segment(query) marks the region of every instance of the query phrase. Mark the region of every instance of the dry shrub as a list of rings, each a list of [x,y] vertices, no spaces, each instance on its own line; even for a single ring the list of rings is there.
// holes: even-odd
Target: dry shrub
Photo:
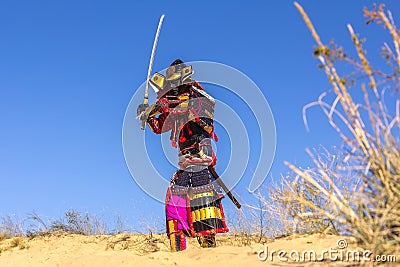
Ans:
[[[322,147],[312,152],[307,150],[313,159],[316,167],[303,170],[309,174],[317,182],[319,186],[313,184],[304,179],[299,175],[294,175],[291,172],[284,176],[278,181],[273,182],[267,195],[259,193],[257,197],[265,204],[266,210],[270,217],[270,221],[268,225],[274,226],[275,232],[269,234],[269,236],[280,237],[296,234],[311,233],[318,233],[337,234],[346,232],[346,226],[334,219],[339,215],[333,206],[332,199],[321,194],[321,190],[328,193],[328,195],[334,194],[335,190],[339,190],[347,201],[350,201],[357,180],[350,171],[342,172],[338,175],[338,170],[341,166],[339,163],[343,161],[343,155],[337,150],[333,153],[329,151],[326,148]],[[325,213],[331,214],[332,216],[326,216]],[[320,170],[324,170],[323,174]]]
[[[39,236],[43,236],[61,233],[91,235],[95,235],[118,234],[128,232],[129,230],[126,224],[122,220],[120,216],[116,215],[114,219],[114,223],[108,224],[104,217],[86,212],[84,213],[72,209],[67,211],[66,211],[62,217],[56,220],[45,221],[34,211],[29,214],[25,219],[21,220],[15,216],[10,216],[0,217],[0,241],[14,237],[26,237],[33,238]]]
[[[229,234],[217,235],[217,237],[221,236],[221,238],[218,238],[217,241],[220,244],[226,244],[232,246],[239,246],[239,247],[251,245],[253,241],[253,236],[252,229],[254,224],[251,218],[247,215],[241,210],[236,210],[235,212],[226,214],[226,219],[229,230]]]
[[[64,218],[52,222],[50,227],[48,230],[51,232],[56,232],[60,231],[72,234],[92,235],[97,234],[106,234],[108,233],[106,224],[97,217],[98,216],[88,214],[88,213],[83,214],[74,210],[70,210],[65,213]]]
[[[23,223],[17,216],[12,217],[10,216],[5,216],[0,219],[0,241],[11,237],[20,236],[24,236]]]
[[[313,37],[317,44],[313,50],[332,87],[332,91],[323,93],[318,100],[304,107],[319,106],[343,143],[342,147],[333,153],[325,149],[313,151],[309,151],[314,167],[303,169],[290,163],[286,163],[292,173],[273,186],[268,197],[263,199],[271,211],[282,218],[283,233],[300,232],[327,232],[353,235],[362,246],[378,254],[394,252],[400,245],[400,142],[399,138],[400,124],[400,102],[398,95],[400,84],[400,32],[396,27],[390,12],[386,12],[383,5],[375,6],[369,10],[364,8],[364,15],[368,19],[367,24],[376,23],[388,31],[391,37],[390,43],[384,43],[382,53],[388,70],[374,69],[367,58],[363,47],[363,43],[354,32],[352,25],[347,26],[356,50],[357,59],[350,58],[342,49],[333,43],[326,45],[322,42],[313,25],[301,6],[295,3]],[[349,64],[355,70],[348,75],[339,74],[342,64]],[[363,99],[357,100],[356,90],[362,90]],[[392,94],[390,99],[385,101],[385,90]],[[333,96],[333,101],[326,100],[329,96]],[[392,109],[386,104],[391,104]]]

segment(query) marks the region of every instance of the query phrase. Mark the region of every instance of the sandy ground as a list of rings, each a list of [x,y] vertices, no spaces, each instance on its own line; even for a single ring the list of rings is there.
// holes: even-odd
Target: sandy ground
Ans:
[[[272,240],[268,240],[263,244],[252,241],[247,237],[223,236],[218,237],[218,247],[205,249],[199,247],[195,239],[190,239],[187,250],[176,253],[169,252],[169,242],[165,235],[158,235],[130,234],[87,236],[61,234],[52,236],[37,237],[32,239],[24,238],[7,239],[0,241],[0,266],[90,266],[139,266],[143,267],[156,266],[189,266],[193,267],[220,266],[243,266],[247,267],[254,266],[343,266],[349,263],[329,260],[329,256],[325,254],[325,261],[311,262],[307,261],[299,263],[290,262],[288,254],[293,250],[297,250],[300,254],[306,250],[315,250],[318,258],[324,249],[338,249],[338,241],[341,237],[315,235],[307,236],[289,237]],[[272,250],[284,250],[288,253],[283,258],[288,258],[289,262],[281,262],[274,252],[272,261],[270,257]],[[344,238],[348,245],[346,249],[357,249],[351,238]],[[258,252],[267,249],[268,259],[261,261],[258,257],[258,253],[262,257],[266,255]],[[296,257],[296,252],[292,252],[292,256]]]

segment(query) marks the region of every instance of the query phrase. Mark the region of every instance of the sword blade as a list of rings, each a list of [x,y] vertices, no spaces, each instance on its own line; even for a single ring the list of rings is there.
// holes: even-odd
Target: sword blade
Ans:
[[[154,57],[161,29],[162,24],[165,16],[163,13],[159,21],[155,37],[153,44],[148,70],[146,84],[143,104],[148,104],[148,90],[150,77],[152,69],[153,61],[154,61]],[[142,120],[142,122],[141,129],[144,130],[145,128],[145,120]]]

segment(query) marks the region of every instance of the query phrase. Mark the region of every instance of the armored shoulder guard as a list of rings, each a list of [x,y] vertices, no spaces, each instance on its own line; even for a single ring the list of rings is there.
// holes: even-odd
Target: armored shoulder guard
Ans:
[[[172,66],[167,70],[167,75],[166,77],[163,75],[159,73],[155,73],[151,78],[149,82],[154,91],[157,93],[165,89],[168,85],[171,87],[177,87],[181,85],[190,80],[191,75],[194,73],[192,66],[187,66],[182,69],[178,72],[174,72],[174,70],[170,69],[170,68],[175,66]]]

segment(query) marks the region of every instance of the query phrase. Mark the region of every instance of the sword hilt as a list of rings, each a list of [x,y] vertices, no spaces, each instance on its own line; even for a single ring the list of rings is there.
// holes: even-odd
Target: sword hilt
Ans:
[[[141,129],[141,130],[145,130],[145,128],[147,117],[143,119],[142,118]],[[148,105],[148,96],[145,96],[144,99],[143,103],[144,105]]]

